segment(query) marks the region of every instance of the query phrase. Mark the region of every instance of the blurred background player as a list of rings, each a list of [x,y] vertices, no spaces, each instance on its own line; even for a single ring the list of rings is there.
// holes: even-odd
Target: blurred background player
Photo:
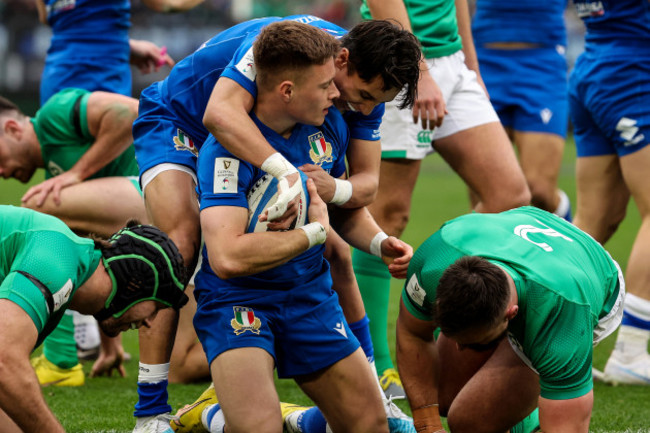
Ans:
[[[137,218],[145,222],[146,215],[137,178],[138,170],[134,155],[131,125],[137,114],[137,100],[119,94],[104,92],[91,92],[80,89],[65,89],[55,94],[32,118],[25,116],[17,106],[5,98],[0,98],[0,174],[6,178],[13,177],[28,183],[37,168],[45,168],[47,180],[30,188],[23,197],[23,206],[56,216],[62,220],[75,232],[81,235],[95,234],[106,238],[122,227],[129,218]],[[84,384],[84,377],[79,360],[74,335],[73,316],[71,311],[62,318],[63,326],[58,327],[45,342],[43,355],[34,361],[40,382],[45,385],[54,382],[60,386],[78,386]],[[93,374],[100,374],[122,359],[122,349],[117,338],[112,345],[106,345],[104,349],[112,349],[93,365]],[[90,346],[99,344],[99,331],[93,336],[88,334],[84,340]]]
[[[615,348],[605,367],[605,376],[608,381],[650,385],[650,356],[647,348],[650,335],[650,228],[650,178],[646,175],[650,162],[650,106],[647,102],[650,94],[650,4],[644,0],[604,1],[597,2],[574,1],[579,16],[583,19],[587,29],[585,51],[578,59],[569,81],[569,101],[578,158],[576,164],[577,202],[575,224],[603,244],[609,240],[625,216],[630,196],[634,199],[642,221],[629,257],[626,273],[628,292],[625,301],[625,312]]]
[[[168,78],[145,89],[141,95],[140,114],[134,125],[135,145],[141,172],[141,181],[149,214],[155,224],[168,232],[184,254],[188,267],[192,265],[199,246],[198,208],[195,191],[196,154],[210,132],[201,120],[229,117],[228,126],[253,137],[237,144],[248,143],[247,150],[253,149],[259,134],[263,148],[282,167],[296,169],[269,146],[248,114],[256,96],[255,73],[251,47],[261,28],[282,18],[267,18],[242,23],[217,35],[173,68]],[[339,99],[340,106],[347,107],[349,103],[361,109],[364,113],[349,112],[345,118],[358,144],[348,154],[351,175],[349,180],[323,179],[324,195],[329,194],[329,200],[342,205],[357,206],[373,198],[377,182],[378,150],[374,142],[378,139],[377,130],[383,111],[382,103],[395,97],[402,88],[407,88],[404,103],[408,105],[414,98],[420,52],[412,35],[385,21],[369,22],[356,26],[349,32],[317,17],[300,15],[283,19],[307,23],[341,37],[342,47],[335,62],[337,70],[334,82],[347,99]],[[135,412],[139,425],[156,422],[155,417],[170,411],[166,394],[168,360],[177,320],[170,314],[160,314],[151,330],[142,330],[140,341],[142,366],[154,374],[142,373],[139,378],[140,399]],[[359,329],[366,325],[362,302],[357,302],[353,322],[359,322]],[[269,172],[280,178],[287,174],[265,165]],[[341,270],[348,273],[346,287],[353,278],[344,265]],[[318,177],[319,169],[312,167],[306,169]],[[349,252],[347,244],[337,250]],[[221,93],[222,86],[226,86],[226,94]],[[243,115],[245,120],[234,120]],[[223,107],[217,102],[227,102]]]
[[[592,358],[594,345],[613,333],[621,322],[625,285],[620,268],[607,252],[591,237],[563,219],[535,207],[524,207],[497,214],[470,214],[449,221],[420,246],[413,257],[402,296],[397,326],[397,363],[408,397],[417,431],[424,433],[443,432],[440,415],[446,416],[450,431],[588,432],[593,403]],[[438,326],[441,333],[433,337]]]
[[[382,152],[379,187],[377,197],[369,208],[376,221],[388,234],[399,237],[403,233],[409,217],[412,194],[422,159],[435,150],[465,182],[475,200],[474,210],[481,212],[496,212],[530,203],[530,193],[510,142],[489,101],[478,70],[478,65],[471,35],[467,2],[463,0],[415,0],[405,3],[401,0],[367,0],[362,5],[362,17],[382,19],[392,18],[414,33],[421,42],[424,59],[421,63],[417,99],[412,110],[399,110],[395,104],[388,104],[381,128]],[[405,396],[390,356],[387,340],[387,320],[390,286],[390,276],[377,258],[356,251],[353,256],[354,267],[370,322],[377,370],[387,395],[397,398]]]
[[[68,308],[96,316],[103,331],[112,337],[132,327],[148,326],[159,309],[168,307],[181,308],[187,299],[182,290],[182,259],[174,245],[164,233],[154,227],[131,224],[107,241],[77,237],[62,221],[54,217],[30,210],[8,206],[0,206],[0,329],[0,341],[3,348],[0,364],[11,372],[0,376],[0,418],[3,432],[43,431],[63,433],[64,429],[49,409],[41,393],[37,378],[29,363],[29,355],[54,328]]]
[[[555,0],[542,3],[528,1],[476,0],[476,10],[472,22],[472,31],[482,78],[488,90],[490,100],[509,136],[517,148],[519,161],[531,192],[531,204],[571,221],[570,203],[567,194],[556,186],[563,154],[568,121],[567,66],[565,57],[566,45],[566,31],[564,21],[565,0]]]
[[[323,258],[325,237],[330,230],[327,211],[314,186],[310,187],[309,224],[294,230],[249,233],[247,192],[267,173],[235,157],[209,137],[200,153],[198,167],[202,225],[207,252],[201,272],[197,276],[198,309],[195,324],[210,363],[215,387],[221,406],[208,408],[204,426],[215,432],[223,428],[224,416],[230,431],[277,431],[281,425],[280,406],[273,382],[274,365],[281,377],[293,377],[307,394],[317,402],[334,428],[355,431],[387,431],[385,415],[382,422],[379,387],[352,331],[348,328],[331,283],[329,268]],[[338,92],[333,83],[336,72],[333,60],[339,49],[336,41],[321,30],[297,22],[283,21],[267,25],[253,45],[257,71],[258,97],[252,116],[257,126],[292,165],[308,162],[317,163],[334,177],[344,176],[348,129],[340,113],[329,108]],[[410,248],[396,239],[383,237],[364,208],[344,212],[342,230],[352,242],[380,255],[398,257],[390,266],[397,276],[405,274]],[[239,332],[232,319],[234,306],[256,317]],[[317,135],[326,146],[325,152],[315,153],[309,143]],[[250,401],[249,385],[257,390]],[[292,303],[290,308],[276,309],[286,302]],[[225,189],[221,187],[225,179],[230,181]]]

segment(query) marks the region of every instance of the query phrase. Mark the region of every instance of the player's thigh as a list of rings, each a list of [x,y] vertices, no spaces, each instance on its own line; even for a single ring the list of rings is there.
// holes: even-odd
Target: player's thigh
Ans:
[[[381,163],[378,193],[375,200],[368,208],[379,226],[388,234],[399,237],[405,226],[409,216],[413,191],[417,180],[422,160],[400,159],[382,159]]]
[[[200,230],[199,209],[196,191],[196,182],[194,177],[186,171],[173,169],[160,172],[149,182],[145,185],[144,194],[146,208],[151,222],[169,235],[172,240],[176,243],[188,266],[194,263],[200,246]]]
[[[264,350],[256,347],[246,347],[225,351],[215,358],[210,367],[215,390],[224,413],[229,432],[275,432],[280,433],[282,429],[282,421],[279,401],[273,379],[274,360],[270,354]]]
[[[357,432],[388,432],[386,418],[377,384],[363,351],[359,348],[353,353],[320,372],[313,374],[296,378],[297,383],[322,411],[330,426],[334,432],[352,431]]]
[[[468,186],[472,190],[480,197],[481,203],[478,210],[486,212],[497,212],[528,204],[530,200],[530,194],[522,171],[510,142],[501,124],[497,122],[490,122],[461,131],[449,136],[436,140],[434,146],[446,162],[458,173]]]
[[[648,167],[650,167],[650,146],[647,146],[636,152],[624,156],[620,158],[620,164],[624,180],[642,216],[647,216],[650,212],[650,178],[648,175]]]
[[[485,354],[467,349],[460,351],[456,349],[455,344],[439,344],[439,350],[441,361],[441,390],[448,376],[456,376],[459,382],[466,381],[448,404],[447,418],[450,428],[455,428],[461,431],[506,431],[525,417],[536,408],[539,392],[539,379],[536,373],[522,361],[512,348],[506,337],[497,347],[495,351],[485,359]],[[448,399],[449,395],[439,397]]]
[[[577,202],[576,217],[574,223],[580,228],[588,233],[601,243],[606,242],[613,233],[618,225],[624,218],[630,194],[624,180],[618,155],[612,154],[608,155],[577,157],[576,165],[576,176]]]

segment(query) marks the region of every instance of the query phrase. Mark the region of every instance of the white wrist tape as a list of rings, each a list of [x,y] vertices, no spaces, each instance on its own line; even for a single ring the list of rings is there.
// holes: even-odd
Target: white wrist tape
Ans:
[[[326,240],[327,235],[326,231],[324,227],[321,223],[317,222],[313,222],[298,228],[301,229],[305,232],[309,241],[309,248],[314,247],[312,246],[323,244]]]
[[[380,258],[382,257],[381,248],[381,244],[384,240],[388,238],[388,235],[384,232],[380,230],[373,238],[370,243],[369,249],[371,254],[376,256]]]
[[[340,206],[346,203],[350,200],[353,192],[353,188],[351,182],[347,180],[335,179],[335,190],[334,195],[330,201],[330,203]]]
[[[277,179],[285,177],[298,171],[284,156],[277,152],[270,156],[265,160],[260,168],[270,174]]]

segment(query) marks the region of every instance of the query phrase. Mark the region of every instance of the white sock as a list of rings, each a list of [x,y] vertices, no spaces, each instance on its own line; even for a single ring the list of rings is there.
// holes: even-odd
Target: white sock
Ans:
[[[212,404],[205,407],[202,413],[201,417],[201,421],[204,427],[211,433],[223,433],[225,426],[225,418],[222,410],[219,408],[215,414],[213,415],[208,426],[208,417],[211,411],[216,405]]]
[[[650,331],[643,330],[635,327],[625,325],[621,325],[619,329],[616,344],[612,356],[614,356],[623,363],[631,362],[637,357],[647,354],[647,347],[650,336]]]
[[[158,383],[163,381],[168,380],[169,368],[170,363],[160,364],[147,364],[140,362],[139,366],[138,383]]]
[[[74,332],[75,341],[80,349],[87,350],[97,348],[100,344],[100,336],[97,322],[92,315],[83,315],[77,312],[71,310],[73,314]]]
[[[570,201],[567,195],[563,190],[559,189],[558,190],[558,195],[560,196],[560,200],[557,209],[553,212],[554,214],[563,218],[565,217],[570,208]]]

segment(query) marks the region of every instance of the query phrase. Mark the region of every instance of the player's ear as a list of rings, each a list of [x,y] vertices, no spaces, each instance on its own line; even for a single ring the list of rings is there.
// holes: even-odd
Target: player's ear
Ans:
[[[20,123],[16,119],[10,118],[6,118],[2,125],[2,129],[3,133],[19,141],[22,136],[22,127]]]
[[[286,81],[281,82],[279,86],[280,95],[281,95],[283,101],[286,103],[290,102],[293,96],[294,90],[294,86],[295,86],[293,82],[289,80],[284,80]]]
[[[347,64],[349,57],[349,50],[346,48],[342,48],[339,52],[335,58],[335,65],[337,69],[342,69],[347,66]]]
[[[517,306],[519,305],[511,305],[507,308],[506,313],[506,319],[511,320],[517,315],[519,307]]]

